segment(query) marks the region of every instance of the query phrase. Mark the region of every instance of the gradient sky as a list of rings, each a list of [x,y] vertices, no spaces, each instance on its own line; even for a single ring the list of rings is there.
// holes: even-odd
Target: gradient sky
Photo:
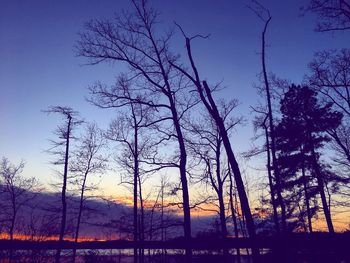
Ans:
[[[60,105],[72,107],[88,120],[96,120],[103,128],[107,125],[114,112],[98,110],[85,101],[88,86],[98,80],[111,84],[122,66],[105,64],[94,66],[82,66],[87,60],[75,57],[73,47],[85,22],[92,18],[111,18],[115,12],[130,8],[130,2],[122,0],[72,0],[1,0],[0,7],[0,156],[6,156],[13,162],[26,161],[24,175],[37,177],[45,184],[52,180],[52,167],[49,163],[50,158],[44,151],[50,147],[48,139],[54,139],[52,132],[60,121],[58,116],[48,116],[40,111],[51,105]],[[193,45],[193,52],[198,64],[201,75],[212,83],[222,81],[227,88],[221,95],[226,97],[239,99],[240,103],[237,113],[246,116],[247,126],[238,128],[232,139],[236,152],[247,150],[251,143],[252,132],[250,105],[256,105],[258,98],[253,84],[258,82],[257,75],[260,71],[259,49],[262,23],[246,6],[250,1],[216,0],[176,0],[151,0],[152,5],[159,9],[166,27],[175,21],[180,24],[188,34],[211,34],[210,40],[197,40]],[[308,1],[302,0],[287,0],[283,1],[261,0],[270,10],[273,17],[268,32],[268,69],[281,77],[297,83],[301,82],[315,51],[329,49],[349,47],[350,33],[322,34],[313,32],[315,18],[311,13],[301,18],[299,8]],[[183,51],[184,47],[183,40],[179,34],[174,40],[174,50]],[[105,185],[115,186],[118,182],[110,176],[103,179]]]

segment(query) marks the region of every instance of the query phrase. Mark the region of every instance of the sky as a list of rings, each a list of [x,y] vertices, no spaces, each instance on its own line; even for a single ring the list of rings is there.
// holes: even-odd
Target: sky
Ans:
[[[98,80],[111,85],[118,73],[124,69],[118,64],[84,65],[88,61],[75,55],[74,46],[85,23],[93,18],[106,19],[112,18],[114,14],[131,7],[130,2],[125,0],[78,0],[74,1],[64,0],[59,1],[47,0],[1,0],[0,8],[0,156],[8,157],[14,164],[23,159],[26,163],[23,175],[28,176],[35,176],[45,185],[52,181],[53,173],[50,157],[45,151],[50,148],[49,139],[56,139],[52,132],[61,121],[59,117],[41,112],[51,105],[69,106],[80,112],[81,116],[90,121],[95,121],[104,129],[115,113],[98,109],[86,101],[88,87]],[[251,123],[253,115],[249,106],[256,105],[259,98],[254,85],[259,83],[258,75],[261,69],[259,53],[260,49],[260,37],[263,24],[247,6],[251,2],[242,0],[235,1],[229,0],[188,0],[150,0],[151,4],[161,12],[163,23],[161,29],[165,29],[176,21],[189,34],[210,34],[210,38],[193,42],[193,52],[202,77],[212,83],[221,82],[227,87],[219,96],[240,100],[236,113],[246,118],[246,124],[238,128],[231,138],[235,152],[243,152],[251,147],[251,139],[254,135]],[[316,23],[314,15],[310,14],[301,17],[300,8],[308,1],[302,0],[287,0],[283,1],[263,0],[260,2],[270,9],[272,20],[267,33],[268,43],[267,56],[268,70],[279,77],[288,79],[296,83],[302,82],[307,66],[316,51],[349,47],[350,34],[339,32],[335,34],[327,33],[317,33],[313,31]],[[118,184],[113,175],[102,177],[102,183],[109,193]],[[181,53],[184,51],[184,41],[178,33],[174,39],[173,49]]]

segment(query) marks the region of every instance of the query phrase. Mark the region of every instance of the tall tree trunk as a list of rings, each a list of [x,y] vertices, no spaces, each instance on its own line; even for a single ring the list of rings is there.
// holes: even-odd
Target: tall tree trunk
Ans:
[[[13,194],[11,198],[12,199],[13,213],[11,220],[11,222],[9,231],[9,235],[11,242],[14,238],[14,231],[17,214],[16,207],[16,202],[14,192],[12,192]],[[9,261],[7,262],[11,263],[13,260],[13,250],[12,247],[9,251]]]
[[[164,188],[165,186],[163,177],[162,176],[161,183],[161,241],[164,242],[165,240],[165,236],[164,219]],[[161,255],[162,259],[161,262],[165,262],[165,251],[166,250],[162,249],[162,253]]]
[[[141,178],[139,174],[138,178],[139,192],[140,210],[140,215],[139,234],[139,239],[142,244],[143,244],[144,240],[144,207],[142,193],[142,189]],[[144,249],[142,248],[140,248],[139,253],[139,262],[142,263],[144,262]]]
[[[252,242],[253,260],[254,262],[258,262],[259,255],[259,251],[255,244],[255,228],[254,223],[245,189],[242,178],[240,170],[231,146],[225,126],[224,122],[219,113],[218,109],[214,100],[212,96],[211,91],[206,81],[203,81],[203,86],[201,85],[201,81],[199,77],[198,71],[196,67],[192,56],[190,38],[186,37],[186,45],[188,57],[190,61],[191,67],[194,73],[195,77],[193,77],[189,74],[183,69],[172,63],[171,64],[190,79],[196,87],[198,93],[202,102],[209,113],[215,122],[219,130],[220,135],[222,139],[231,168],[236,182],[237,188],[238,193],[240,198],[242,210],[247,221],[247,226],[250,237]]]
[[[195,77],[193,77],[184,70],[176,65],[172,64],[175,67],[181,72],[185,74],[193,83],[196,87],[201,100],[207,110],[215,122],[219,130],[220,135],[222,139],[231,168],[236,182],[237,188],[241,203],[242,210],[247,220],[247,226],[252,243],[253,258],[254,262],[258,262],[259,255],[259,251],[255,245],[255,228],[254,223],[245,189],[239,167],[232,149],[225,126],[223,119],[221,118],[217,107],[215,102],[212,97],[211,91],[206,81],[203,81],[203,87],[202,87],[200,78],[192,56],[190,38],[186,37],[186,46],[188,57],[190,61],[191,67],[194,73]]]
[[[90,158],[87,169],[85,172],[82,186],[81,191],[79,204],[79,208],[77,222],[75,234],[75,244],[77,244],[79,236],[80,226],[83,209],[84,197],[85,188],[88,172],[90,164],[91,158]],[[72,262],[75,263],[76,257],[76,248],[73,249]]]
[[[324,189],[324,184],[319,166],[314,148],[312,148],[311,152],[313,160],[313,164],[316,176],[317,184],[317,188],[321,198],[323,209],[326,220],[327,225],[329,233],[335,233],[334,228],[331,217],[330,211],[328,205],[327,200]]]
[[[209,102],[205,98],[202,90],[200,88],[201,99],[206,101],[205,105],[218,126],[227,155],[235,180],[243,214],[246,220],[248,233],[251,240],[253,259],[254,262],[258,262],[259,254],[259,250],[256,246],[255,241],[256,236],[254,223],[244,185],[239,167],[232,149],[224,123],[220,115],[216,105],[212,97],[209,87],[205,80],[203,82],[204,89]]]
[[[265,124],[265,120],[264,123],[265,136],[266,144],[267,164],[267,168],[269,184],[271,198],[271,202],[273,210],[273,216],[275,225],[276,233],[279,233],[280,231],[279,221],[277,207],[275,196],[275,192],[272,174],[271,168],[272,168],[271,164],[270,145],[268,132],[268,128]]]
[[[308,229],[308,230],[311,234],[313,231],[312,227],[312,223],[311,219],[312,219],[310,207],[310,203],[307,188],[308,190],[308,187],[305,169],[305,156],[303,151],[301,149],[302,161],[302,174],[303,186],[304,190],[305,200],[307,211]]]
[[[172,119],[176,134],[179,148],[180,155],[179,168],[182,191],[183,208],[184,216],[184,235],[186,242],[186,247],[185,251],[186,257],[186,262],[192,262],[192,249],[190,248],[192,236],[191,231],[191,222],[190,209],[189,192],[187,178],[186,170],[187,160],[187,153],[184,138],[180,124],[179,118],[177,110],[177,106],[175,100],[173,96],[174,92],[171,90],[171,86],[169,82],[168,75],[164,66],[161,58],[159,49],[154,39],[153,40],[152,32],[148,29],[149,35],[157,57],[158,62],[164,82],[165,86],[163,93],[167,96],[169,103],[169,107],[171,111]]]
[[[219,204],[219,209],[220,209],[219,213],[220,219],[221,231],[221,235],[223,239],[227,238],[227,231],[226,220],[225,209],[225,205],[223,195],[223,191],[222,186],[219,186],[219,191],[220,193],[218,194]]]
[[[226,215],[225,214],[225,206],[223,194],[223,183],[221,177],[221,165],[220,161],[221,149],[221,144],[220,140],[217,140],[216,151],[216,155],[215,159],[216,163],[216,176],[218,188],[217,186],[217,192],[219,204],[219,213],[221,229],[221,236],[224,241],[227,237]],[[225,260],[227,260],[229,253],[227,248],[223,249],[223,253],[225,258]]]
[[[61,248],[64,237],[65,230],[66,226],[66,218],[67,212],[66,193],[67,184],[68,170],[69,149],[71,125],[72,118],[69,114],[68,117],[68,122],[66,134],[66,142],[65,157],[64,166],[63,183],[61,196],[62,206],[62,210],[61,225],[59,237],[59,247],[56,252],[55,261],[57,263],[59,263],[60,260]]]
[[[136,121],[134,116],[134,151],[133,155],[134,159],[134,168],[133,166],[134,171],[133,200],[133,231],[134,251],[134,263],[138,263],[138,250],[136,246],[136,244],[138,240],[138,188],[138,179],[139,175],[138,158],[138,134]]]
[[[247,234],[247,228],[245,220],[245,217],[238,212],[239,210],[239,204],[236,192],[234,194],[235,209],[237,214],[237,218],[239,222],[242,234],[242,237],[247,238],[249,237],[249,234]],[[251,254],[248,247],[246,249],[246,253],[249,257]]]
[[[236,210],[234,205],[233,190],[233,182],[231,172],[229,171],[230,188],[229,193],[229,198],[231,213],[234,229],[235,238],[239,238],[238,226],[237,221]],[[241,261],[240,252],[240,248],[238,248],[236,249],[237,259],[237,263],[240,263]]]
[[[271,94],[270,87],[267,75],[266,63],[265,58],[265,36],[268,25],[271,20],[271,16],[265,23],[264,29],[262,33],[262,52],[261,57],[265,87],[266,95],[268,110],[268,115],[270,135],[270,140],[272,160],[272,165],[276,182],[276,189],[275,187],[278,202],[281,208],[281,215],[282,231],[285,232],[286,230],[286,210],[283,198],[282,193],[279,168],[277,164],[276,150],[275,143],[275,136],[273,116],[272,109]]]
[[[17,214],[16,209],[15,202],[13,199],[13,209],[12,209],[13,211],[10,223],[9,235],[11,241],[12,240],[14,239],[14,232],[16,217]],[[15,198],[14,196],[11,198]]]
[[[180,159],[179,163],[180,177],[182,189],[183,208],[184,216],[184,233],[186,245],[185,253],[186,255],[186,262],[191,262],[192,260],[191,237],[191,225],[190,206],[188,185],[186,172],[187,154],[183,134],[180,125],[178,115],[176,109],[175,103],[170,90],[168,96],[169,99],[173,122],[177,137],[180,153]]]

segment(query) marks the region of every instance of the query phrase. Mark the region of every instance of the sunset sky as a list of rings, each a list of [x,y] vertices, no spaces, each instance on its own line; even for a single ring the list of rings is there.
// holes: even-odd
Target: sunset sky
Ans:
[[[36,176],[45,186],[53,180],[53,167],[49,163],[51,157],[45,152],[50,146],[48,139],[56,139],[52,132],[61,121],[58,116],[48,116],[41,111],[52,105],[70,106],[79,112],[87,121],[95,121],[105,129],[113,116],[113,111],[101,110],[89,104],[85,99],[88,95],[87,87],[97,81],[112,84],[116,76],[123,68],[118,64],[114,65],[106,64],[91,66],[83,65],[88,61],[75,56],[74,45],[79,38],[78,33],[83,30],[83,24],[93,18],[112,18],[114,13],[131,7],[129,1],[119,0],[78,0],[74,1],[32,0],[3,0],[0,4],[0,115],[1,122],[0,137],[0,157],[5,156],[17,164],[21,159],[26,162],[24,176]],[[263,24],[247,6],[251,1],[212,0],[176,0],[155,0],[150,3],[161,12],[163,23],[159,26],[161,30],[173,25],[174,20],[189,34],[211,34],[208,40],[198,40],[193,43],[193,52],[202,76],[212,83],[221,82],[227,87],[220,95],[229,98],[237,98],[240,104],[236,112],[247,120],[245,126],[239,126],[231,138],[234,149],[238,154],[249,149],[253,135],[251,106],[256,105],[259,98],[254,87],[259,81],[257,76],[261,70],[259,54],[260,50],[260,36]],[[302,82],[308,64],[312,59],[314,52],[326,49],[337,49],[349,47],[350,33],[317,33],[313,31],[316,21],[313,13],[302,16],[300,9],[306,1],[302,0],[288,0],[284,1],[262,0],[263,4],[270,9],[272,20],[268,32],[268,69],[279,77],[288,79],[296,83]],[[101,178],[101,186],[109,196],[115,194],[115,189],[124,189],[117,186],[119,179],[112,172]],[[173,51],[184,53],[184,43],[181,35],[177,34],[174,39]],[[253,169],[248,169],[248,177],[253,178],[257,172]],[[257,167],[256,163],[247,163],[247,167]]]

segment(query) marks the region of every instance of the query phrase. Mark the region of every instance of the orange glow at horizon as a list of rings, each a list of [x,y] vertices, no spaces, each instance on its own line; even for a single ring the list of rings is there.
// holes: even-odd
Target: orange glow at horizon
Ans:
[[[218,215],[218,209],[217,205],[210,203],[205,203],[191,209],[191,217],[205,217],[214,216]],[[345,222],[348,215],[337,216],[333,216],[333,222],[336,232],[342,232],[349,229],[350,221],[349,219],[347,223]],[[109,198],[118,204],[122,204],[131,207],[133,206],[133,196],[110,196]],[[183,216],[183,212],[180,207],[165,199],[164,202],[165,210],[178,216]],[[327,232],[327,227],[325,219],[320,215],[319,219],[314,219],[312,223],[316,231],[323,231]],[[156,200],[144,200],[143,203],[145,209],[152,209],[155,205],[160,206],[159,200],[156,205]],[[254,211],[255,217],[262,219],[267,219],[270,215],[267,211],[261,210],[259,211]],[[239,214],[242,214],[239,208]],[[137,205],[140,205],[139,201]],[[159,207],[156,209],[159,211]]]
[[[38,236],[32,235],[18,234],[14,234],[13,240],[33,241],[58,241],[60,237],[56,236]],[[119,240],[119,238],[117,237],[109,239],[96,238],[88,237],[79,237],[77,241],[77,242],[94,241],[99,241],[99,242],[111,240]],[[0,236],[0,240],[9,240],[10,238],[9,234],[5,233],[1,233]],[[65,236],[64,241],[70,241],[74,242],[76,238],[70,237],[66,237]]]
[[[217,206],[213,205],[215,204],[201,204],[200,207],[192,208],[191,211],[191,216],[199,217],[204,216],[202,217],[217,215]],[[110,196],[109,198],[115,202],[116,203],[125,205],[129,207],[133,207],[133,197],[131,196]],[[181,208],[172,202],[164,200],[164,210],[174,213],[175,215],[182,216],[183,212]],[[156,200],[143,200],[143,207],[146,209],[151,209],[156,206],[158,211],[159,209],[160,204],[159,200],[156,204]],[[140,206],[140,204],[138,201],[138,206]]]

